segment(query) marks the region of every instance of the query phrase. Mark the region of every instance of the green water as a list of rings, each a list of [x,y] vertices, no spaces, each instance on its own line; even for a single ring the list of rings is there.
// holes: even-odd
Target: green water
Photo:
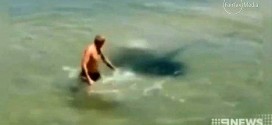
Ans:
[[[251,117],[257,114],[271,114],[272,109],[271,78],[271,36],[271,12],[265,7],[246,9],[241,13],[236,15],[229,15],[223,10],[221,2],[209,1],[165,1],[161,0],[111,1],[64,0],[54,1],[14,0],[7,3],[8,7],[3,7],[1,15],[1,35],[2,39],[0,43],[1,99],[1,125],[129,125],[210,125],[211,118],[222,117]],[[120,93],[110,94],[95,94],[89,97],[84,90],[84,85],[78,82],[76,76],[78,72],[81,55],[84,47],[91,42],[94,36],[99,33],[104,34],[108,41],[105,46],[105,52],[120,69],[119,73],[113,73],[104,66],[100,66],[104,78],[94,86],[98,89],[107,90],[118,89]]]

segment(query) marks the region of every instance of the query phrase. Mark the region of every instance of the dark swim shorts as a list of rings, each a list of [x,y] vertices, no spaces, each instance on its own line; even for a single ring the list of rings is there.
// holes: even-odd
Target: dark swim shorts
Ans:
[[[101,77],[100,73],[98,72],[88,72],[89,75],[92,80],[95,81],[99,80]],[[81,77],[85,77],[86,79],[86,74],[84,70],[82,69],[81,73],[80,74]]]

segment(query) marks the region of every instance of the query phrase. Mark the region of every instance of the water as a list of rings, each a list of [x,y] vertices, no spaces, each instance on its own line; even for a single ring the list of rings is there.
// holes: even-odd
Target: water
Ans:
[[[14,0],[7,2],[8,7],[3,7],[0,25],[4,31],[3,39],[0,43],[1,96],[1,125],[85,125],[89,124],[98,125],[169,125],[210,125],[210,119],[216,117],[242,117],[265,113],[271,113],[271,65],[271,43],[266,41],[271,40],[271,15],[264,15],[263,11],[268,12],[267,8],[248,9],[237,15],[228,15],[222,8],[222,2],[208,0],[204,1],[162,0],[139,0],[131,1],[121,0],[117,1],[101,0],[97,1],[77,0],[40,1],[28,0]],[[84,88],[84,84],[80,84],[76,77],[80,69],[79,64],[83,48],[92,41],[93,37],[99,33],[104,34],[108,41],[105,46],[105,53],[119,68],[119,72],[111,72],[105,66],[101,66],[103,79],[96,84],[94,89],[98,91],[107,90],[118,90],[119,92],[100,94],[86,95]]]

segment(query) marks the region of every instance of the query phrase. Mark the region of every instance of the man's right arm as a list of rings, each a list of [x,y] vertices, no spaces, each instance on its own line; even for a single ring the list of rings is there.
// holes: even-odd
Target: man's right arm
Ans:
[[[86,50],[84,54],[82,65],[87,78],[89,85],[92,85],[94,82],[90,77],[88,73],[88,70],[87,65],[89,61],[91,52],[88,50]]]

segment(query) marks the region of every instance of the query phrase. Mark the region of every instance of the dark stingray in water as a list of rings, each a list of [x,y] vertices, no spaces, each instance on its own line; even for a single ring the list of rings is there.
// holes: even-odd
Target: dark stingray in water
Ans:
[[[186,71],[185,63],[181,62],[175,61],[172,59],[183,49],[178,49],[171,52],[163,55],[159,55],[154,52],[150,50],[138,48],[126,48],[122,47],[118,53],[117,53],[113,59],[113,63],[117,65],[118,67],[122,67],[130,69],[138,73],[153,75],[166,76],[171,76],[184,75]]]

